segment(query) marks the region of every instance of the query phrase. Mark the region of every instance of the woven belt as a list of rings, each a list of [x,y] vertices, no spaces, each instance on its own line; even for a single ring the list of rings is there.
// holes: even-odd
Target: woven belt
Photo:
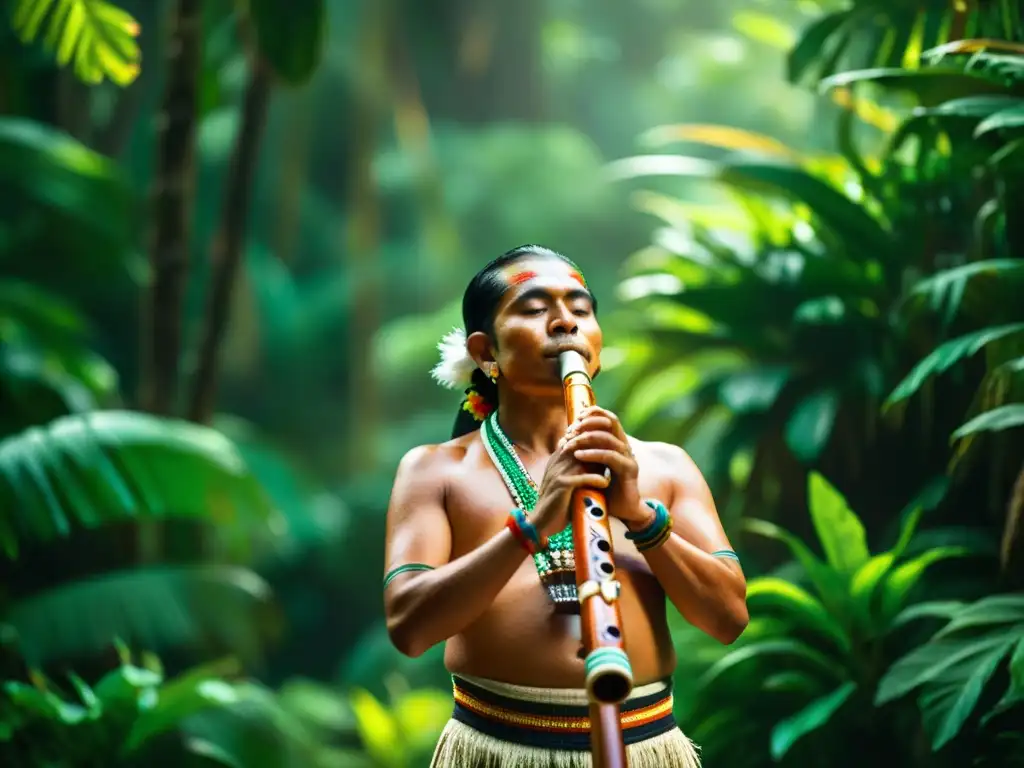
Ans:
[[[529,701],[502,695],[473,684],[459,677],[453,677],[455,706],[453,719],[496,739],[545,749],[590,750],[590,722],[588,706]],[[663,689],[655,693],[629,699],[620,706],[623,739],[626,745],[642,742],[676,728],[673,712],[672,684],[668,683]]]

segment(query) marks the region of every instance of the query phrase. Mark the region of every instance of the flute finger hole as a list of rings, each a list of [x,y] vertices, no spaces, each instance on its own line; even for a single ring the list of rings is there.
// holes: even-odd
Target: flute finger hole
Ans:
[[[608,562],[604,562],[599,565],[600,570],[606,574],[611,575],[614,571],[614,566]]]
[[[603,552],[608,552],[612,549],[610,543],[606,540],[601,540],[597,542],[596,547]]]
[[[621,632],[616,626],[612,625],[608,625],[605,630],[605,634],[609,636],[617,639],[621,637]]]

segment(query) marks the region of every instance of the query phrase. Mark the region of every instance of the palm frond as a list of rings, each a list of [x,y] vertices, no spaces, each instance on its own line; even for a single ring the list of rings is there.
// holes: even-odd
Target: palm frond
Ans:
[[[118,638],[132,647],[159,652],[170,648],[209,647],[237,654],[242,660],[257,660],[266,637],[260,612],[268,607],[271,587],[259,576],[246,568],[225,566],[172,566],[111,573],[75,581],[17,601],[6,611],[5,622],[15,630],[20,654],[32,666],[99,653]]]
[[[16,559],[23,541],[42,543],[70,534],[77,528],[93,528],[111,523],[150,518],[181,517],[217,523],[219,527],[282,524],[279,515],[229,439],[212,429],[134,412],[102,411],[64,417],[42,428],[32,428],[0,442],[0,544],[8,558]]]
[[[73,62],[75,75],[86,84],[98,84],[106,78],[121,86],[129,85],[139,74],[140,51],[135,39],[140,27],[132,16],[116,6],[102,0],[17,0],[13,13],[12,24],[20,39],[26,44],[37,40],[46,21],[46,31],[43,44],[47,50],[54,53],[58,64],[63,67]]]

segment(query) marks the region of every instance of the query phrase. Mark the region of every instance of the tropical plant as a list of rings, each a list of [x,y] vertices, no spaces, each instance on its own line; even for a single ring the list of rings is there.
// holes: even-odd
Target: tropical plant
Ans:
[[[86,84],[99,84],[106,78],[120,86],[126,86],[135,80],[140,70],[140,52],[136,40],[139,28],[134,18],[116,5],[100,0],[15,0],[12,16],[12,25],[23,42],[32,43],[39,37],[45,22],[46,31],[42,41],[47,51],[54,54],[60,67],[73,63],[75,75]]]
[[[791,490],[782,506],[799,506],[804,467],[820,467],[849,494],[869,475],[906,498],[943,467],[947,455],[929,436],[956,432],[984,373],[972,371],[965,382],[938,381],[909,423],[877,419],[883,402],[904,399],[928,377],[998,340],[1008,342],[993,356],[988,385],[1018,378],[1019,303],[1012,299],[1024,276],[1012,236],[1015,140],[992,143],[973,129],[995,113],[1008,127],[1018,89],[1006,53],[958,70],[873,70],[832,77],[821,85],[826,89],[871,79],[897,87],[930,86],[928,105],[897,126],[876,156],[858,149],[852,112],[840,116],[841,158],[803,156],[765,137],[705,126],[669,126],[651,132],[651,143],[687,142],[705,146],[701,154],[636,156],[612,165],[613,178],[667,177],[690,184],[711,181],[734,211],[698,205],[659,191],[637,193],[637,206],[663,221],[654,245],[636,255],[622,293],[637,304],[637,327],[650,341],[630,351],[638,385],[624,406],[639,424],[668,439],[683,440],[721,411],[730,414],[708,471],[724,494],[738,458],[753,458],[744,477],[748,508],[778,502],[777,478]],[[973,423],[957,436],[1012,426],[1022,417],[1013,405]],[[891,477],[889,455],[910,455],[914,461]],[[975,52],[980,44],[947,45],[944,56]],[[937,413],[927,406],[938,396],[955,404]],[[959,99],[944,104],[939,96],[943,82]],[[931,353],[909,377],[908,369]],[[945,338],[966,334],[940,347]]]
[[[188,718],[211,707],[221,707],[240,702],[246,689],[223,678],[237,673],[236,664],[224,662],[191,669],[167,681],[158,658],[146,654],[135,664],[125,646],[118,644],[119,665],[91,686],[72,672],[60,683],[34,672],[31,682],[4,680],[0,692],[0,749],[5,765],[95,766],[106,765],[151,765],[153,744],[162,736],[180,727]],[[213,752],[206,743],[185,743],[183,754]]]
[[[938,545],[916,551],[910,546],[922,516],[941,496],[934,488],[905,511],[898,537],[890,549],[871,555],[861,519],[848,507],[844,498],[819,474],[811,472],[808,491],[812,521],[824,559],[788,531],[764,520],[746,519],[743,530],[784,543],[795,560],[786,570],[794,576],[770,575],[750,579],[747,589],[752,624],[734,647],[723,653],[691,685],[696,688],[695,700],[681,717],[709,760],[724,759],[726,754],[748,766],[770,765],[772,761],[796,765],[842,765],[849,756],[853,739],[864,739],[894,758],[909,760],[911,744],[901,737],[898,723],[907,724],[907,710],[895,721],[865,715],[891,652],[891,632],[915,606],[919,586],[929,567],[946,559],[974,555],[971,548],[959,545]],[[858,750],[856,760],[867,759]]]
[[[919,603],[901,614],[901,623],[924,617],[942,617],[949,621],[929,639],[895,662],[880,680],[875,701],[882,705],[916,691],[924,725],[934,750],[943,748],[962,732],[967,724],[980,724],[983,729],[1000,718],[1018,716],[1024,711],[1024,594],[1002,594],[983,598],[968,605],[955,601]],[[1008,681],[1001,699],[993,706],[985,695],[990,681],[999,671],[1009,656]],[[1018,730],[1015,735],[1018,746],[1024,746],[1024,740]],[[1024,755],[1018,752],[1017,761],[1024,761]]]
[[[229,440],[211,429],[136,413],[95,411],[63,418],[0,441],[0,544],[6,557],[3,570],[8,587],[0,607],[3,618],[17,634],[17,650],[32,665],[96,653],[117,637],[154,649],[206,641],[253,658],[258,650],[259,611],[270,595],[261,578],[241,565],[251,554],[251,544],[257,531],[280,524],[278,513]],[[170,541],[188,542],[197,530],[205,530],[207,548],[218,553],[223,566],[196,563],[188,551],[140,550],[137,541],[116,554],[108,545],[119,540],[117,533],[145,521],[162,521]],[[82,550],[83,543],[101,547],[106,554],[101,568]],[[43,562],[57,572],[40,579]]]

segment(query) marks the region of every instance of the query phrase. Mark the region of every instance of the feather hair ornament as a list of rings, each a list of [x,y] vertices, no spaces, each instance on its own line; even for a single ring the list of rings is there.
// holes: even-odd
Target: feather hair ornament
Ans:
[[[437,346],[440,353],[440,360],[431,371],[431,375],[436,382],[448,389],[464,389],[472,384],[472,374],[477,366],[474,360],[470,357],[466,345],[467,338],[464,330],[460,328],[454,328],[444,336]]]

